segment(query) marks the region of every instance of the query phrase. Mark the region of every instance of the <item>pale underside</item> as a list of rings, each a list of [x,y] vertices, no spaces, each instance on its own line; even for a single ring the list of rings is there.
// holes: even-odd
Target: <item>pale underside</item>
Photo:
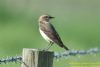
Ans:
[[[50,43],[51,42],[53,42],[44,32],[40,29],[39,28],[40,33],[45,40]]]

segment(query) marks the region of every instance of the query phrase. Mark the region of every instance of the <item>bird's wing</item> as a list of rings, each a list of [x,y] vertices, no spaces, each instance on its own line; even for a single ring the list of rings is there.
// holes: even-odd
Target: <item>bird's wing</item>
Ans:
[[[56,31],[52,24],[48,23],[49,24],[42,24],[42,26],[41,30],[45,31],[44,32],[49,38],[60,46],[63,47],[63,43],[60,37],[59,36],[59,35]]]

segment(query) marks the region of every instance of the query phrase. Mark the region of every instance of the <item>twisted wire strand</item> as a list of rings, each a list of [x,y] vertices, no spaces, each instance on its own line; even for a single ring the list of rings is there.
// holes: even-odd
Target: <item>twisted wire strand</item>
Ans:
[[[92,49],[84,50],[72,50],[64,52],[54,52],[54,58],[58,59],[64,57],[73,56],[80,55],[84,55],[91,54],[89,55],[94,54],[100,53],[100,48],[90,48]],[[22,56],[16,56],[12,57],[2,58],[0,60],[0,64],[2,63],[6,63],[4,64],[11,62],[22,62]]]
[[[22,57],[20,56],[14,56],[16,57],[12,57],[2,58],[0,60],[0,64],[2,63],[6,63],[4,64],[11,62],[21,62],[22,61]]]
[[[58,52],[60,53],[56,52],[55,51],[54,58],[58,59],[64,57],[72,56],[81,55],[94,54],[100,53],[100,48],[90,48],[92,49],[84,50],[72,50],[64,52]]]

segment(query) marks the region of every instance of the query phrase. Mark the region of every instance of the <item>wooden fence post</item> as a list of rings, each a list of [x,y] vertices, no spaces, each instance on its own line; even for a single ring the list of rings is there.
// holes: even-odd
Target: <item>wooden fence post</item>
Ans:
[[[48,51],[40,51],[36,49],[32,49],[24,48],[23,51],[22,59],[22,63],[21,67],[53,67],[53,62],[54,52]]]

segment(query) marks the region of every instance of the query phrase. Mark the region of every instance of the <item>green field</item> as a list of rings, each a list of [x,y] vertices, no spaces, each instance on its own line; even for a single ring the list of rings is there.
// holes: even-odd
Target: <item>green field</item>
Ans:
[[[51,20],[51,22],[55,27],[61,38],[67,47],[68,46],[70,49],[81,50],[85,49],[86,50],[91,48],[100,47],[100,1],[98,0],[0,0],[0,58],[10,56],[21,55],[23,47],[24,48],[33,48],[37,49],[37,48],[41,49],[48,45],[48,44],[41,36],[38,30],[38,20],[39,16],[44,14],[48,14],[55,17],[55,19]],[[90,62],[90,63],[95,62],[100,62],[100,54],[95,54],[97,55],[90,55],[70,57],[66,59],[64,58],[60,59],[59,61],[55,60],[54,61],[54,67],[72,67],[70,63],[75,62],[81,62],[85,63]],[[10,64],[0,64],[0,67],[5,67],[3,66],[10,67],[20,67],[20,64],[12,63],[8,63]],[[55,44],[52,46],[50,50],[61,52],[61,51],[65,51],[64,49],[60,48]]]

